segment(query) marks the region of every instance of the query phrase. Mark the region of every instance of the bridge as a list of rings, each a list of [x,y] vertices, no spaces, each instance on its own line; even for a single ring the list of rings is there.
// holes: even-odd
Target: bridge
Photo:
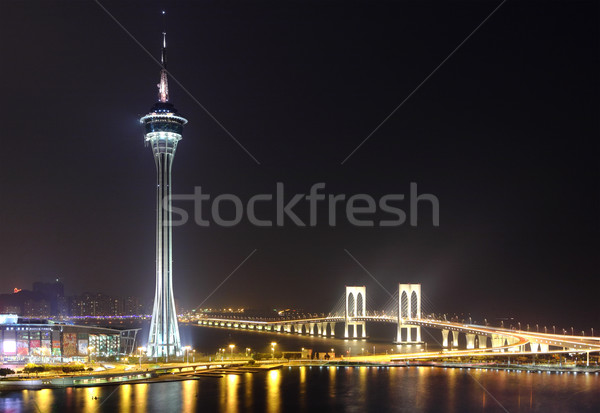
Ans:
[[[542,354],[568,352],[587,353],[588,357],[590,352],[600,352],[600,337],[541,333],[517,329],[448,321],[439,319],[432,315],[422,316],[421,284],[399,284],[397,295],[393,296],[384,312],[368,311],[366,307],[366,286],[346,286],[346,291],[334,309],[327,315],[318,316],[314,315],[283,318],[254,318],[240,316],[214,317],[200,315],[194,322],[201,326],[215,326],[234,329],[242,329],[266,332],[282,332],[329,337],[335,337],[335,324],[344,323],[344,338],[363,339],[367,337],[366,323],[392,323],[398,327],[394,343],[401,344],[422,344],[421,327],[441,330],[441,346],[451,351],[442,351],[444,357],[449,356],[499,354],[504,353]],[[465,336],[466,349],[459,349],[459,338],[461,334]],[[432,352],[413,357],[431,357]],[[395,356],[391,359],[405,358],[405,356]]]

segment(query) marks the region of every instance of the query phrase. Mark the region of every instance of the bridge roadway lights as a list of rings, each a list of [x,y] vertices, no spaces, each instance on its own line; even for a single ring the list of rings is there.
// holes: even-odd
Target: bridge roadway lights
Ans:
[[[454,348],[458,348],[459,344],[458,340],[459,338],[459,331],[452,330],[453,342],[452,344]]]
[[[550,345],[541,343],[533,342],[534,341],[530,342],[531,350],[533,352],[548,352],[549,350],[549,346]]]
[[[475,347],[475,339],[476,335],[472,333],[467,333],[465,334],[466,338],[466,348],[469,349],[474,349]]]
[[[448,340],[449,330],[441,330],[443,338],[443,347],[448,347]]]
[[[327,328],[329,324],[330,330],[330,335],[334,337],[334,334],[335,322],[323,322],[319,323],[316,323],[317,329],[317,334],[326,337],[327,335]]]
[[[503,349],[498,349],[498,347],[501,347],[505,346],[505,336],[503,336],[496,334],[492,334],[492,350],[495,351],[499,351],[503,352],[505,350]]]
[[[487,336],[485,335],[478,335],[479,347],[481,349],[483,349],[487,347]]]

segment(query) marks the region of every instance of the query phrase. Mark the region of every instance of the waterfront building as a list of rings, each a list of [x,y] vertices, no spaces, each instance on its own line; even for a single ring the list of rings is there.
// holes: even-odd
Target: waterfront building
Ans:
[[[3,361],[30,362],[54,362],[87,361],[91,357],[109,357],[132,354],[135,347],[135,337],[139,329],[127,330],[89,326],[83,326],[43,319],[22,318],[14,314],[0,314],[0,353]]]

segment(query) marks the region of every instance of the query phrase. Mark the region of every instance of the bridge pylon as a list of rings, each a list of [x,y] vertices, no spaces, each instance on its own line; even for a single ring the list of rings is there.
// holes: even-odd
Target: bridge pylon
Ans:
[[[421,319],[421,284],[399,284],[398,305],[398,324],[396,343],[403,344],[405,343],[410,344],[422,343],[421,334],[421,327],[417,325],[408,324],[409,321]],[[407,332],[403,338],[403,331]]]
[[[366,286],[346,286],[345,299],[345,314],[344,337],[349,339],[349,326],[353,326],[353,337],[358,339],[358,327],[361,326],[361,337],[366,339],[366,323],[364,320],[360,321],[355,319],[367,316],[366,315]]]

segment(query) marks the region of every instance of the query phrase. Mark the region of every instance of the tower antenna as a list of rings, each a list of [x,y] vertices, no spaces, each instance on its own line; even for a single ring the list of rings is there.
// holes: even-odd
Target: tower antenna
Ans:
[[[167,49],[166,40],[166,11],[162,10],[163,22],[163,31],[162,29],[163,40],[161,52],[161,62],[164,69],[166,69],[167,64],[166,47]]]
[[[159,94],[158,92],[159,101],[164,103],[169,100],[168,88],[167,69],[167,54],[166,35],[166,13],[163,9],[162,13],[163,17],[163,40],[161,52],[161,62],[162,66],[161,70],[160,83],[158,84]]]

